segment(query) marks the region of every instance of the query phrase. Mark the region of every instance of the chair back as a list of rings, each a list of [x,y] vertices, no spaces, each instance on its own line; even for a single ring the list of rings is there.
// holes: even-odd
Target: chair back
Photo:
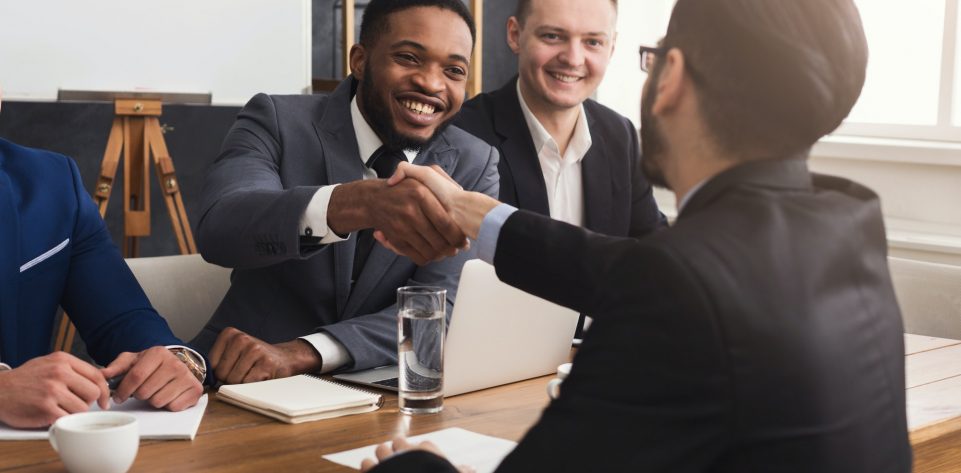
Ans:
[[[953,339],[961,339],[961,266],[948,265],[893,257],[889,257],[889,265],[896,294],[903,316],[906,333]]]
[[[187,342],[197,335],[210,318],[226,293],[230,285],[230,269],[205,262],[199,254],[156,257],[131,258],[126,261],[154,307],[167,321],[175,336]]]

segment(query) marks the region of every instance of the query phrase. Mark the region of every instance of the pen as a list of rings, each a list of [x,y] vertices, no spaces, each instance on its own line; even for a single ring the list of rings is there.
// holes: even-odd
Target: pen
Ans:
[[[116,390],[124,379],[125,373],[112,377],[107,380],[108,388],[111,392]]]

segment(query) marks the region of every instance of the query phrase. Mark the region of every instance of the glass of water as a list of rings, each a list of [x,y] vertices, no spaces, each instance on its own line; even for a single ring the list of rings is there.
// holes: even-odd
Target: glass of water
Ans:
[[[407,414],[425,414],[441,412],[443,406],[443,347],[446,330],[446,290],[438,287],[424,286],[408,286],[397,289],[398,307],[399,406],[401,412]]]

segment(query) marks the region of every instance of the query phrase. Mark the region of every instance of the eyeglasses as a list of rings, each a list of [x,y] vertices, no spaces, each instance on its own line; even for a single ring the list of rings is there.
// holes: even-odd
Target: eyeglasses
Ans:
[[[667,48],[659,47],[640,46],[639,50],[640,60],[640,67],[643,72],[648,73],[652,70],[657,57],[665,55],[668,50]]]

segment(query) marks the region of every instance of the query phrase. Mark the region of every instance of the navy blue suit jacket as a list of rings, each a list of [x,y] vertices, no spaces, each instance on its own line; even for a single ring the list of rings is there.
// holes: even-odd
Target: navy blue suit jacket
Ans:
[[[666,219],[658,210],[650,184],[641,173],[640,164],[641,154],[637,131],[631,121],[593,100],[586,100],[583,104],[593,144],[582,161],[585,228],[608,235],[642,237],[667,224]],[[519,102],[515,77],[497,91],[481,94],[465,103],[455,122],[457,126],[480,138],[497,149],[501,157],[498,167],[500,178],[499,200],[522,209],[549,216],[549,205],[544,177],[532,139]]]
[[[107,364],[123,351],[137,352],[153,346],[183,344],[171,332],[165,320],[156,313],[112,241],[94,203],[85,190],[75,163],[63,155],[22,147],[0,138],[0,361],[15,367],[31,359],[48,353],[57,306],[62,306],[76,326],[91,355],[98,363]]]

